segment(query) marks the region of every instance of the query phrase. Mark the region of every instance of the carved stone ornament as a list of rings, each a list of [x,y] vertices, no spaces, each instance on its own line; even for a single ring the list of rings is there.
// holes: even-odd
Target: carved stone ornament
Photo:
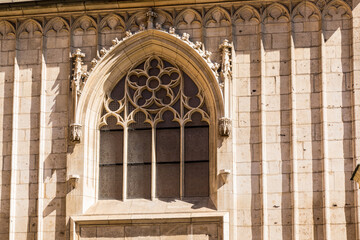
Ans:
[[[73,77],[71,81],[72,96],[73,114],[72,124],[70,126],[70,140],[73,142],[79,142],[81,137],[81,127],[78,123],[77,125],[76,112],[80,96],[86,80],[89,74],[82,69],[83,64],[82,60],[85,56],[86,55],[80,51],[82,50],[78,49],[72,54],[72,58],[74,58],[74,62]]]
[[[149,29],[153,29],[154,27],[154,18],[156,18],[158,16],[157,13],[155,13],[152,9],[148,9],[150,10],[146,13],[147,19],[148,17],[147,22],[147,28]]]
[[[82,133],[82,126],[80,124],[74,123],[70,125],[70,140],[73,142],[80,142]]]
[[[231,133],[231,119],[224,117],[223,117],[219,119],[219,132],[220,136],[224,136],[226,137],[230,135]]]
[[[231,80],[231,75],[232,77],[231,70],[231,52],[232,46],[227,39],[225,39],[219,48],[220,48],[222,57],[221,68],[221,80],[220,85],[223,89],[224,88],[224,84],[228,81],[226,80]]]
[[[206,50],[204,45],[202,42],[198,42],[194,43],[190,41],[190,35],[184,32],[182,36],[177,35],[174,27],[169,28],[168,32],[164,29],[162,29],[160,25],[156,23],[156,30],[166,32],[171,35],[181,40],[185,43],[190,46],[203,58],[210,68],[215,76],[220,85],[219,75],[217,71],[220,65],[216,63],[214,63],[210,60],[211,52]],[[154,19],[157,15],[151,11],[147,12],[148,22],[148,26],[144,25],[140,27],[140,30],[134,33],[130,31],[125,31],[125,37],[120,40],[116,38],[112,41],[112,46],[108,49],[104,49],[106,48],[101,49],[98,57],[93,59],[91,63],[91,70],[87,73],[82,73],[82,75],[86,77],[85,80],[90,76],[96,66],[100,63],[103,58],[117,46],[126,40],[139,33],[145,31],[147,26],[147,29],[153,29],[153,23]],[[230,48],[231,50],[231,45],[229,42]],[[230,53],[232,51],[227,51]],[[229,56],[226,58],[229,59]]]
[[[120,40],[116,38],[112,41],[112,46],[108,49],[101,49],[98,56],[91,61],[91,68],[88,73],[81,68],[83,64],[82,59],[85,55],[78,48],[72,56],[74,59],[74,71],[73,78],[71,82],[73,105],[73,118],[72,123],[70,126],[71,129],[70,134],[70,140],[76,143],[80,141],[81,137],[81,126],[78,122],[77,115],[76,113],[80,95],[83,88],[87,80],[92,73],[104,58],[115,48],[126,40],[141,32],[145,31],[144,29],[133,33],[130,31],[125,31],[125,37]],[[184,34],[180,36],[176,33],[174,27],[170,27],[168,32],[162,29],[157,29],[157,31],[167,32],[169,34],[181,40],[186,44],[193,48],[204,60],[212,71],[215,77],[219,81],[219,76],[217,70],[220,64],[214,63],[210,60],[211,52],[205,50],[204,44],[200,42],[196,42],[195,44],[189,40],[190,36],[189,34]],[[157,16],[150,12],[149,10],[148,15],[148,29],[154,26],[150,22]],[[155,27],[160,28],[160,24]]]

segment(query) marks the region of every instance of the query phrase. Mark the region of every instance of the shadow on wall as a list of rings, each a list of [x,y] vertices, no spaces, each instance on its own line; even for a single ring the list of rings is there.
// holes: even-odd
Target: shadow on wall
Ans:
[[[44,153],[45,157],[43,168],[43,178],[44,186],[43,219],[44,239],[54,239],[58,240],[65,239],[66,227],[66,195],[68,190],[66,169],[67,153],[67,141],[69,118],[68,108],[69,80],[69,74],[71,68],[69,54],[70,51],[69,46],[70,42],[68,25],[60,18],[49,23],[49,27],[45,28],[44,45],[44,56],[47,74],[47,78],[44,84],[45,88],[45,104],[46,114],[45,121],[46,128],[44,137],[51,141],[45,141]]]

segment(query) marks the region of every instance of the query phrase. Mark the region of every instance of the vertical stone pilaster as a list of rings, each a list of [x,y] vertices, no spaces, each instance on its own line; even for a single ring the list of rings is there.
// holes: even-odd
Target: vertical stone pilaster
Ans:
[[[261,60],[260,77],[260,109],[261,113],[260,115],[261,139],[260,144],[261,142],[261,183],[260,185],[262,200],[261,206],[262,210],[262,240],[267,240],[269,232],[268,227],[268,211],[267,207],[268,203],[267,196],[267,187],[268,183],[267,178],[267,168],[268,168],[267,164],[266,151],[267,151],[266,140],[266,97],[265,93],[266,89],[265,74],[265,58],[264,39],[262,35],[262,39],[260,42],[260,62]],[[263,24],[260,26],[262,27],[261,34],[263,33]]]
[[[9,209],[10,207],[9,220],[9,240],[15,240],[15,229],[16,207],[16,188],[17,170],[16,172],[17,166],[18,135],[19,107],[19,91],[20,93],[19,84],[19,67],[18,62],[17,53],[16,50],[14,55],[13,86],[13,90],[12,97],[13,95],[12,115],[13,113],[12,120],[12,131],[11,136],[12,134],[11,153],[11,163],[10,170],[11,168],[10,193],[10,204]]]
[[[290,91],[291,103],[290,107],[291,111],[291,140],[290,138],[291,144],[290,148],[291,160],[291,182],[292,204],[292,238],[295,240],[299,239],[299,232],[298,228],[299,222],[298,199],[298,177],[297,173],[298,169],[297,161],[298,161],[297,153],[296,136],[297,138],[296,132],[297,128],[296,121],[296,95],[295,93],[297,89],[296,83],[295,68],[295,49],[293,36],[291,31],[290,33],[290,54],[291,68],[290,87]]]
[[[13,140],[15,143],[13,150],[13,163],[14,183],[16,186],[13,196],[13,202],[14,206],[13,211],[15,215],[13,219],[15,224],[13,229],[12,238],[17,239],[26,238],[31,239],[35,238],[37,230],[37,215],[38,181],[37,176],[38,172],[36,164],[39,156],[39,121],[40,99],[41,64],[42,28],[40,24],[34,20],[25,20],[19,27],[17,32],[16,57],[17,64],[15,70],[14,97],[14,105]]]
[[[360,163],[360,85],[359,81],[360,77],[360,62],[359,58],[360,50],[360,40],[358,37],[360,33],[360,0],[353,0],[353,8],[352,15],[353,13],[352,24],[352,53],[353,57],[352,66],[353,73],[352,78],[352,111],[353,133],[352,137],[353,139],[353,169]],[[358,184],[354,182],[353,186],[354,190],[355,217],[355,239],[358,240],[360,239],[360,192]]]

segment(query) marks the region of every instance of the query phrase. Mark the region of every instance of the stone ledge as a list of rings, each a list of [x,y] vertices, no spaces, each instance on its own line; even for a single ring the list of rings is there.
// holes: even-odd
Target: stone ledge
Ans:
[[[158,1],[144,0],[133,1],[109,0],[105,3],[103,1],[95,0],[86,1],[82,0],[59,1],[53,0],[15,0],[8,0],[0,2],[0,17],[11,16],[38,15],[47,15],[51,14],[80,12],[81,13],[91,11],[107,10],[112,11],[118,9],[139,8],[143,8],[178,5],[180,3],[183,5],[189,4],[193,5],[200,4],[204,4],[224,2],[230,2],[226,0],[184,0],[180,1],[176,0],[162,0]]]

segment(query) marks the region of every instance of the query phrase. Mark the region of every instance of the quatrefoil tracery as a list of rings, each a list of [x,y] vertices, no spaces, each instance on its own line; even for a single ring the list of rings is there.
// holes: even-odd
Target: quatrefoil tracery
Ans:
[[[164,121],[163,116],[165,112],[170,111],[173,115],[173,121],[178,122],[180,126],[184,126],[188,122],[190,122],[193,114],[198,112],[201,116],[202,120],[209,124],[209,116],[206,109],[205,98],[202,91],[176,66],[172,65],[156,56],[151,56],[144,63],[132,68],[128,73],[125,78],[119,81],[124,81],[121,93],[117,93],[115,97],[113,93],[107,95],[104,101],[104,112],[100,120],[100,127],[108,125],[107,119],[112,116],[116,118],[116,124],[124,127],[136,122],[135,116],[140,112],[144,113],[145,118],[143,122],[155,127],[157,123]],[[187,84],[185,78],[192,82]]]

